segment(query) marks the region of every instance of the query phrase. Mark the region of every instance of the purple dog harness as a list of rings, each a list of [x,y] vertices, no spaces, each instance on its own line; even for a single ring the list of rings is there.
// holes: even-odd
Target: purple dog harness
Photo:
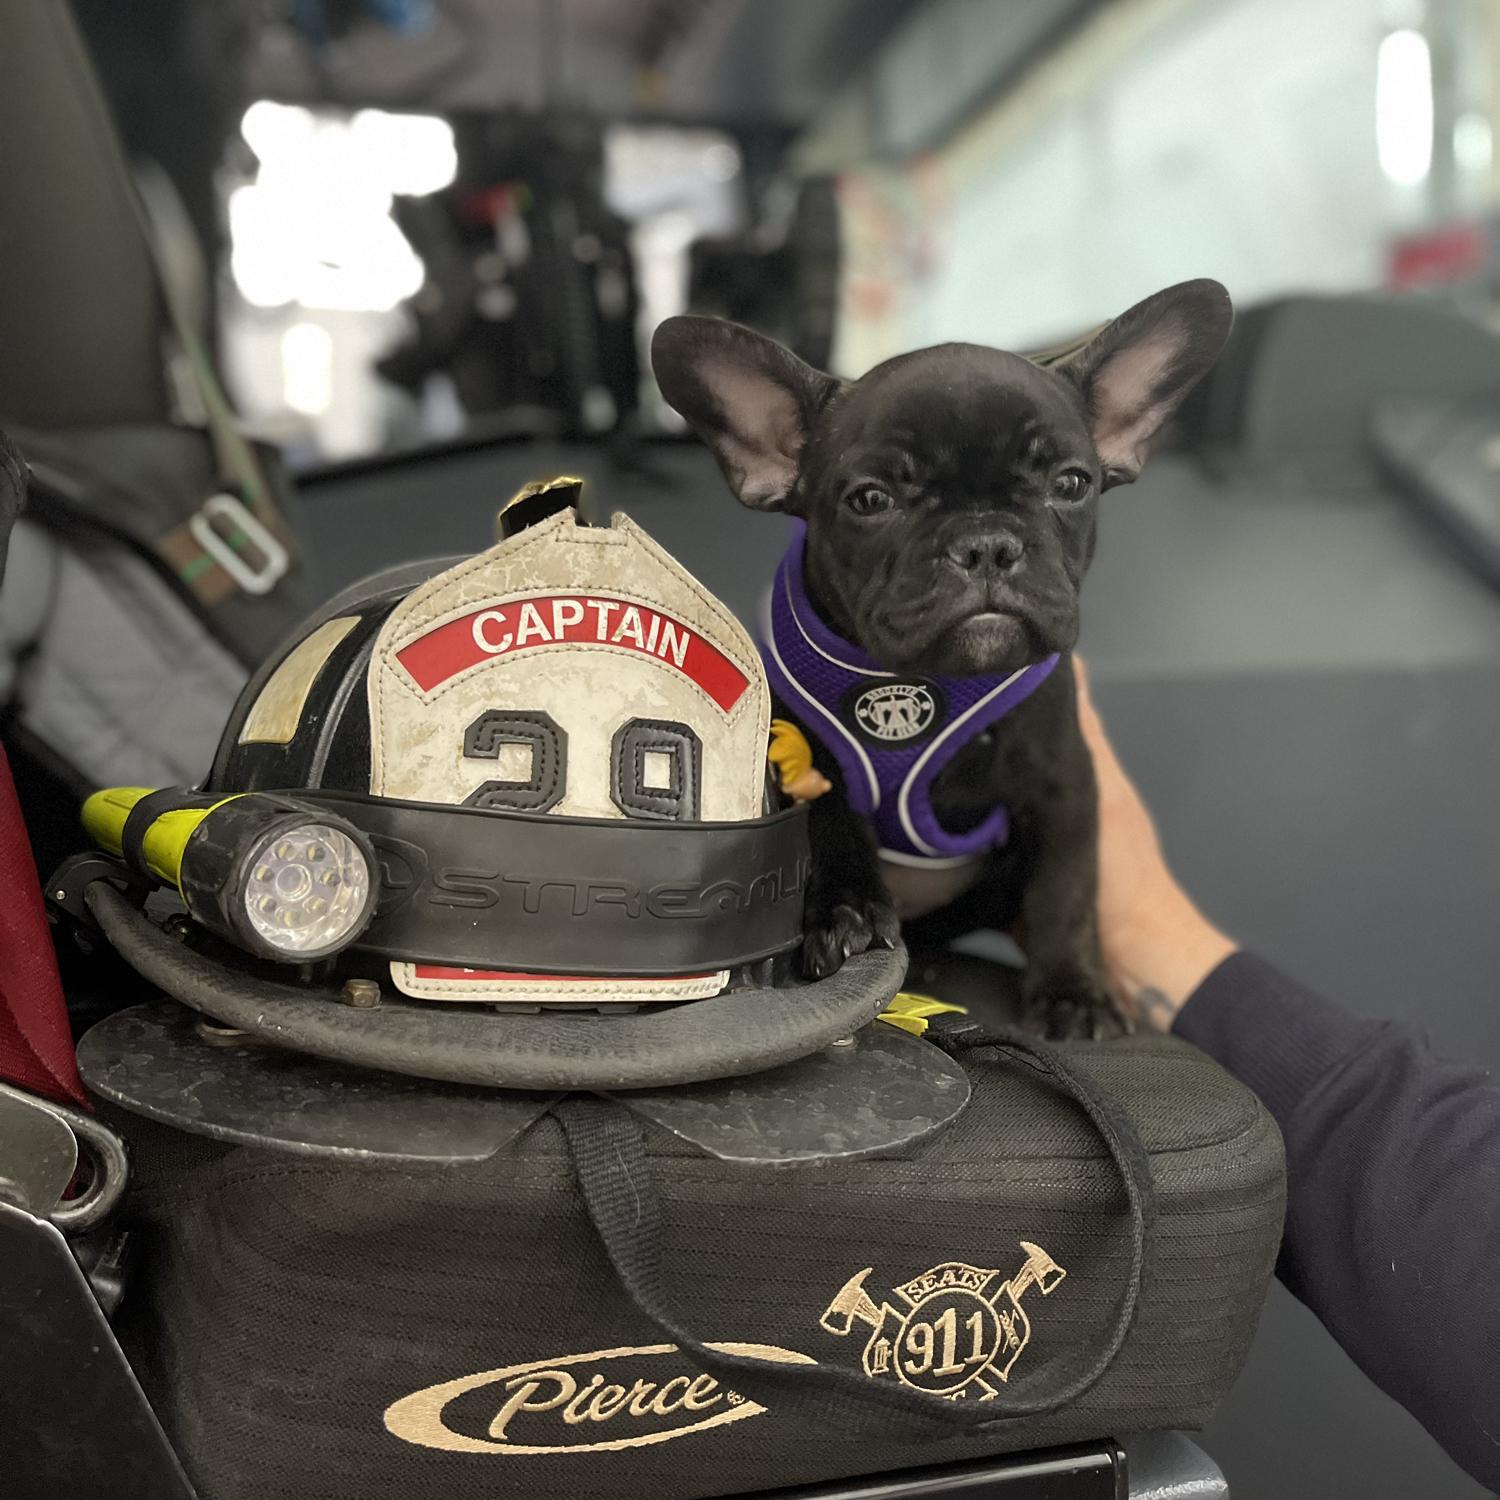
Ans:
[[[960,834],[947,832],[938,822],[930,801],[934,780],[961,749],[1041,687],[1059,661],[1055,654],[1006,676],[914,677],[884,671],[857,647],[839,637],[818,617],[805,591],[803,568],[805,529],[800,526],[778,569],[762,624],[761,653],[773,690],[836,760],[843,775],[850,806],[873,823],[882,855],[908,865],[962,864],[1006,843],[1009,831],[1008,809],[997,807],[975,828]]]

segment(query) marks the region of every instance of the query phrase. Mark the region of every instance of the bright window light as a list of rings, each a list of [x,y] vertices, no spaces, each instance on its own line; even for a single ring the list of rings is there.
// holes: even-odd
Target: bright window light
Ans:
[[[1490,121],[1483,113],[1471,111],[1463,114],[1455,121],[1453,129],[1453,144],[1454,156],[1461,170],[1476,176],[1483,176],[1490,171],[1493,158],[1493,133]]]
[[[417,196],[437,192],[452,183],[457,171],[457,154],[454,133],[447,121],[435,116],[394,114],[374,109],[357,111],[349,124],[353,143],[382,173],[391,193]]]
[[[1430,49],[1424,36],[1414,29],[1393,30],[1381,42],[1377,62],[1376,99],[1376,135],[1379,160],[1383,172],[1393,183],[1405,187],[1417,186],[1426,178],[1431,166],[1433,146],[1433,105]]]
[[[714,182],[722,183],[732,181],[739,173],[742,165],[739,150],[732,144],[725,141],[707,145],[700,158],[704,175]]]
[[[294,154],[309,145],[316,127],[313,113],[304,107],[285,105],[261,99],[248,107],[241,121],[241,133],[259,159],[264,162]]]
[[[333,340],[327,329],[313,322],[297,322],[287,329],[281,339],[284,400],[289,409],[310,416],[317,416],[327,411],[332,403],[332,374]]]
[[[327,310],[388,311],[416,292],[426,276],[424,266],[391,216],[393,194],[427,194],[451,182],[458,166],[453,132],[447,122],[432,116],[397,115],[375,110],[360,111],[352,118],[319,116],[304,108],[257,100],[242,118],[242,133],[261,164],[254,183],[235,190],[229,200],[232,275],[246,301],[265,308],[293,304]]]

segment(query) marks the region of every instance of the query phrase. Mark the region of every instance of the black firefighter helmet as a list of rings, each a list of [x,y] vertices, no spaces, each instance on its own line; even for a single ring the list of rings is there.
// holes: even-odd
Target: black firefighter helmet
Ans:
[[[190,791],[112,788],[85,805],[86,826],[136,879],[176,887],[197,941],[166,933],[106,881],[89,886],[87,904],[117,949],[155,985],[220,1022],[317,1055],[437,1079],[518,1088],[662,1086],[755,1072],[813,1053],[870,1021],[898,991],[905,956],[887,950],[855,957],[830,979],[804,984],[795,975],[809,862],[806,808],[781,796],[767,766],[770,692],[751,638],[730,611],[625,516],[587,526],[574,507],[579,485],[574,480],[525,490],[502,514],[502,539],[476,557],[382,573],[338,596],[261,669],[240,698],[204,786]]]

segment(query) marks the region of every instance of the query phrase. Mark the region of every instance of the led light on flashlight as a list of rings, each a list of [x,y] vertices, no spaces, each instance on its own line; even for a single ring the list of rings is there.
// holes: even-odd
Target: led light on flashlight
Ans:
[[[306,823],[276,829],[250,859],[243,892],[247,922],[262,942],[287,957],[317,957],[339,948],[363,924],[371,899],[370,869],[362,849],[347,833],[327,823]]]

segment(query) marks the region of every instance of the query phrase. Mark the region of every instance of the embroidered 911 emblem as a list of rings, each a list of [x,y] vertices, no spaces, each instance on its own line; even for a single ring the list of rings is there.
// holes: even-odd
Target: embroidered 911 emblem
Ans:
[[[885,682],[851,694],[847,709],[857,729],[868,738],[883,744],[902,744],[922,738],[934,727],[941,709],[937,688],[918,682]]]
[[[864,1269],[845,1284],[822,1316],[821,1325],[827,1332],[846,1337],[861,1323],[869,1330],[862,1363],[871,1378],[893,1376],[912,1388],[950,1399],[990,1399],[997,1395],[1030,1339],[1031,1325],[1021,1299],[1033,1284],[1044,1298],[1051,1294],[1067,1274],[1042,1247],[1021,1241],[1027,1259],[1015,1277],[1000,1282],[1000,1272],[957,1262],[941,1263],[893,1291],[905,1307],[876,1303],[863,1285],[873,1268]]]

